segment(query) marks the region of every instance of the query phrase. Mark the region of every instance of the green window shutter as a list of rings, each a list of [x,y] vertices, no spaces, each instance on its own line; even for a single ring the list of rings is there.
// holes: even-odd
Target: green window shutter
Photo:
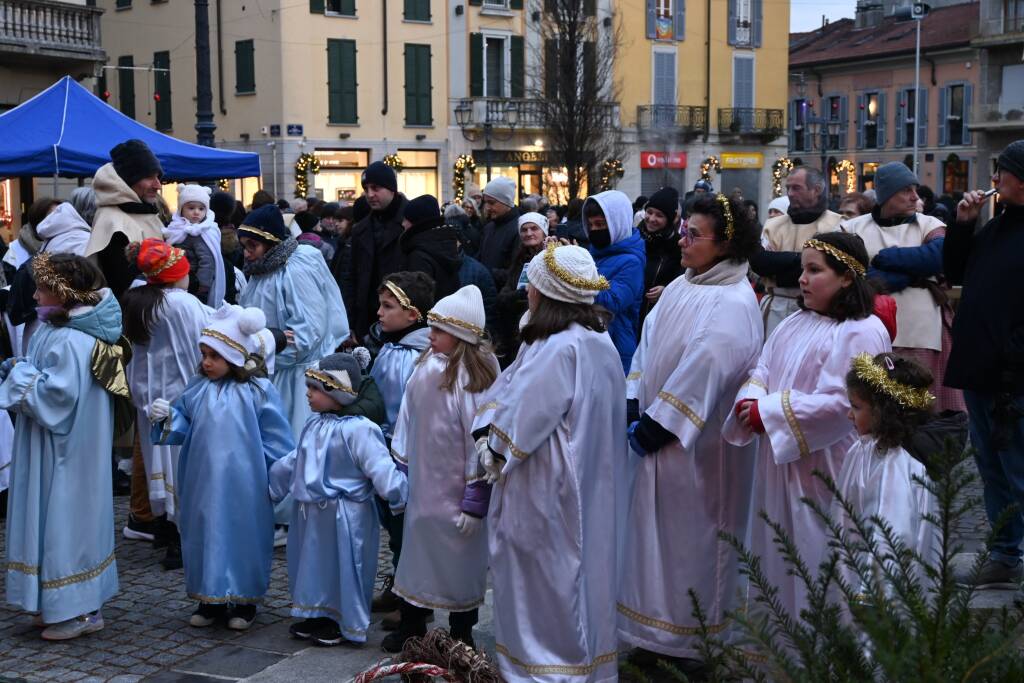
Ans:
[[[154,71],[155,92],[160,98],[155,104],[155,126],[157,130],[165,131],[172,129],[172,115],[170,77],[169,71]],[[157,69],[170,69],[170,59],[168,51],[155,52],[153,58],[153,66]]]
[[[482,4],[482,0],[469,0],[469,5],[472,6],[481,6]]]
[[[404,19],[411,21],[431,21],[430,6],[430,0],[405,0],[404,5]]]
[[[356,54],[356,45],[354,40],[329,39],[327,47],[328,57],[328,80],[329,114],[328,119],[330,123],[353,124],[358,123],[357,108]]]
[[[558,61],[559,51],[557,38],[546,38],[544,42],[544,88],[545,96],[549,99],[555,99],[558,95],[558,82],[559,66]]]
[[[484,69],[483,60],[483,36],[479,33],[470,33],[470,95],[473,97],[483,97],[483,92]]]
[[[510,0],[510,6],[509,4],[510,9],[523,9],[523,0]]]
[[[134,119],[136,115],[135,102],[134,71],[127,69],[118,69],[118,96],[119,110],[125,115]],[[133,56],[123,56],[118,58],[118,67],[134,67]]]
[[[325,11],[325,4],[324,0],[310,0],[309,4],[310,6],[310,12],[313,13],[323,14]]]
[[[429,45],[417,45],[407,44],[405,48],[405,87],[406,109],[405,121],[406,125],[432,125],[431,78],[431,54]]]
[[[236,93],[252,93],[256,91],[254,61],[254,41],[250,39],[246,40],[236,41],[235,45],[236,87]]]
[[[524,40],[522,36],[511,36],[510,51],[510,71],[511,75],[510,90],[511,97],[516,98],[521,98],[525,96]]]
[[[355,0],[340,0],[339,7],[339,14],[347,16],[355,16],[356,13]]]

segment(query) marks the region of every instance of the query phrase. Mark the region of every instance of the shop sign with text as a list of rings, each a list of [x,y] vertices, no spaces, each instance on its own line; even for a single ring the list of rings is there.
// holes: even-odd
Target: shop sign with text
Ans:
[[[678,169],[683,169],[687,167],[687,156],[685,152],[643,151],[640,156],[640,164],[642,169],[659,169],[663,168]]]

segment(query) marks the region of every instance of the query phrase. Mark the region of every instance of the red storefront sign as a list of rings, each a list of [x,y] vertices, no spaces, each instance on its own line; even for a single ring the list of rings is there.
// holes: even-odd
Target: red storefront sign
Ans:
[[[642,151],[640,158],[640,165],[642,169],[657,169],[662,168],[679,169],[683,169],[687,167],[687,156],[685,152]]]

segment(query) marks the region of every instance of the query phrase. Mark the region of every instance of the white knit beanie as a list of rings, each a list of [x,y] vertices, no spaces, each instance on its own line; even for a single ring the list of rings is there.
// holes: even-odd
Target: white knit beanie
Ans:
[[[464,341],[476,345],[484,338],[486,318],[481,292],[475,285],[467,285],[450,295],[439,300],[429,312],[427,316],[428,325],[446,332]]]
[[[236,305],[224,304],[212,314],[209,325],[201,331],[200,343],[209,346],[231,364],[243,368],[249,355],[260,351],[261,341],[257,334],[266,326],[266,317],[261,309],[253,307],[245,308]]]
[[[496,176],[483,188],[482,195],[490,197],[507,206],[511,207],[515,205],[516,185],[512,179],[502,176]]]
[[[549,226],[547,218],[538,212],[528,212],[521,215],[518,220],[518,227],[521,228],[524,224],[531,223],[536,224],[547,237],[549,228]]]
[[[768,208],[769,211],[773,209],[777,210],[783,214],[787,214],[790,203],[788,196],[783,195],[775,198],[769,203]]]
[[[532,259],[528,267],[527,274],[529,283],[547,297],[559,301],[581,304],[592,304],[598,292],[610,288],[607,280],[599,274],[595,263],[589,251],[579,246],[559,246],[549,245],[546,249]]]
[[[209,212],[209,205],[211,194],[210,188],[195,184],[178,184],[178,214],[187,202],[200,202]]]

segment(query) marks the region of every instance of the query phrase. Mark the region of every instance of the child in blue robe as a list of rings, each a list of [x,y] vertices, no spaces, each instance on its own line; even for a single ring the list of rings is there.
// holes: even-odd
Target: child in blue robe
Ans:
[[[219,617],[227,617],[228,628],[245,631],[252,623],[269,584],[273,547],[273,508],[268,492],[268,468],[294,448],[294,440],[276,388],[263,376],[260,333],[266,319],[259,309],[227,305],[216,311],[200,337],[200,375],[192,379],[172,406],[164,398],[154,400],[148,411],[153,422],[152,439],[155,444],[181,445],[178,466],[179,524],[187,595],[199,603],[189,622],[195,627],[211,626]]]
[[[384,498],[393,514],[401,514],[407,498],[407,481],[390,456],[381,430],[367,416],[380,410],[359,388],[374,381],[360,382],[361,372],[358,362],[351,354],[337,353],[322,359],[316,367],[306,370],[307,396],[312,413],[302,432],[297,449],[271,466],[270,489],[272,498],[280,500],[290,493],[295,503],[289,528],[288,567],[293,616],[304,618],[290,628],[292,636],[322,645],[336,645],[344,641],[364,643],[370,619],[370,605],[379,551],[379,530],[373,492]]]
[[[27,358],[7,359],[0,367],[0,407],[17,413],[10,477],[5,558],[6,602],[38,615],[37,624],[46,626],[41,635],[46,640],[66,640],[105,628],[99,608],[119,590],[114,551],[114,527],[110,457],[114,430],[114,411],[111,396],[93,371],[93,359],[112,351],[121,334],[121,309],[109,289],[102,289],[102,274],[87,259],[67,254],[41,254],[32,261],[40,325],[31,338]]]
[[[415,369],[418,358],[429,345],[429,331],[426,320],[426,314],[434,304],[434,281],[424,273],[402,271],[387,276],[378,291],[379,300],[378,319],[384,343],[372,365],[371,374],[383,398],[386,412],[386,421],[381,427],[389,446],[401,406],[406,386]],[[377,504],[382,526],[388,530],[393,569],[397,568],[401,552],[404,517],[392,515],[384,501],[378,499]],[[385,627],[397,627],[400,620],[399,608],[401,603],[391,590],[394,578],[391,574],[386,580],[383,591],[373,600],[374,611],[391,612],[385,619]]]

